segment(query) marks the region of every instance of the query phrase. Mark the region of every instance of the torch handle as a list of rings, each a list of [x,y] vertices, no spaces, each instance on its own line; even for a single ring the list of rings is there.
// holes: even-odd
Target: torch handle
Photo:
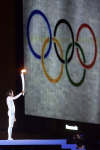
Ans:
[[[22,71],[21,75],[22,85],[22,91],[26,90],[25,89],[25,84],[24,73]],[[24,95],[24,94],[23,93],[23,95]]]

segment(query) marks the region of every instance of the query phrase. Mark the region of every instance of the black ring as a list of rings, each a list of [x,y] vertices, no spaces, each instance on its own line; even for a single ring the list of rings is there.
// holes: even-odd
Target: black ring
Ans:
[[[63,19],[60,19],[57,23],[54,30],[54,38],[56,35],[57,30],[58,26],[62,23],[65,23],[69,28],[71,32],[72,40],[72,51],[70,56],[67,61],[68,61],[68,64],[70,62],[73,56],[74,52],[74,36],[71,25],[70,24],[67,20]],[[54,47],[56,52],[56,54],[59,60],[63,63],[65,63],[65,60],[62,59],[59,54],[56,46],[56,43],[54,43]]]

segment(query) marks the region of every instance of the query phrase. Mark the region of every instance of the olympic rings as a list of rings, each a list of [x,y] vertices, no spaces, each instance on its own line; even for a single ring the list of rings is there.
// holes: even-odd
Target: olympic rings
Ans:
[[[72,28],[70,24],[67,20],[63,19],[58,20],[58,21],[54,29],[54,37],[52,37],[51,28],[47,18],[44,14],[44,13],[39,10],[33,10],[29,16],[27,24],[27,37],[29,48],[31,52],[37,59],[41,59],[42,67],[45,75],[49,81],[53,83],[57,83],[61,78],[63,73],[64,66],[64,62],[65,64],[66,73],[71,84],[75,86],[80,86],[83,82],[85,78],[86,73],[86,69],[91,69],[94,65],[96,61],[97,55],[97,44],[95,35],[92,29],[88,24],[84,24],[80,25],[80,26],[76,35],[76,43],[74,40],[74,34]],[[30,23],[33,16],[35,16],[36,15],[40,15],[44,20],[46,22],[49,33],[49,37],[44,41],[42,48],[41,57],[40,55],[36,53],[31,44],[30,38],[29,35],[30,34],[29,31]],[[84,53],[82,47],[81,47],[78,42],[79,38],[80,31],[84,28],[86,28],[91,32],[94,44],[95,49],[95,53],[93,59],[89,65],[85,64],[86,62]],[[61,63],[61,67],[60,74],[55,78],[53,78],[47,73],[44,62],[44,58],[47,58],[51,50],[52,44],[52,39],[54,43],[54,48],[57,56]],[[63,23],[66,24],[68,27],[71,33],[72,41],[73,42],[68,45],[66,52],[65,61],[63,58],[63,51],[59,41],[56,39],[56,35],[58,27],[58,26]],[[81,65],[82,65],[84,69],[83,71],[83,75],[80,81],[78,82],[73,81],[71,77],[70,76],[68,68],[68,63],[72,60],[74,52],[74,48],[76,44],[77,48],[76,47],[77,56]],[[72,49],[70,57],[68,59],[68,53],[72,46]],[[49,45],[46,53],[44,54],[46,46],[49,41]],[[80,55],[79,51],[80,50],[83,59],[82,61]],[[58,53],[57,44],[60,50],[60,54]]]
[[[69,81],[75,86],[80,86],[83,82],[85,78],[86,72],[86,71],[84,68],[83,76],[81,80],[77,83],[72,80],[71,78],[68,70],[67,59],[69,51],[72,46],[72,44],[71,42],[68,46],[66,53],[65,60],[65,64],[66,72],[68,76]],[[83,50],[80,45],[76,42],[75,43],[75,44],[79,49],[82,55],[84,63],[85,63],[85,57],[83,51]]]
[[[78,47],[77,50],[77,55],[81,64],[84,68],[88,69],[92,68],[96,61],[97,53],[97,49],[96,38],[94,33],[91,27],[87,24],[83,24],[79,27],[76,37],[76,41],[78,41],[80,31],[84,28],[88,28],[90,31],[92,35],[95,47],[95,54],[93,59],[91,63],[87,65],[83,63],[80,57],[80,55],[78,51]]]
[[[32,11],[28,19],[27,28],[27,38],[29,47],[32,53],[37,59],[41,59],[41,56],[35,52],[35,51],[32,47],[29,35],[29,30],[30,22],[33,16],[36,15],[36,14],[41,16],[41,18],[42,16],[44,20],[47,24],[48,29],[50,37],[50,41],[48,50],[45,55],[45,59],[49,54],[51,49],[52,43],[52,35],[50,25],[48,21],[48,20],[44,14],[44,13],[39,10],[36,10]]]
[[[64,23],[68,26],[71,33],[72,41],[72,51],[71,55],[68,60],[68,64],[70,62],[73,56],[74,52],[74,36],[71,25],[70,24],[67,20],[63,19],[60,19],[57,23],[54,30],[54,38],[56,35],[57,29],[60,24],[63,23]],[[65,60],[64,60],[60,57],[58,52],[57,49],[55,42],[54,45],[57,56],[62,63],[65,63]]]
[[[49,75],[46,70],[44,63],[44,54],[45,48],[48,42],[49,42],[49,38],[47,38],[44,42],[42,49],[41,58],[42,67],[45,75],[49,81],[53,83],[57,83],[60,79],[63,73],[64,66],[65,65],[61,64],[61,71],[58,77],[54,79],[51,77]],[[63,59],[63,52],[60,44],[56,38],[52,38],[52,39],[58,46],[60,50],[61,56]]]

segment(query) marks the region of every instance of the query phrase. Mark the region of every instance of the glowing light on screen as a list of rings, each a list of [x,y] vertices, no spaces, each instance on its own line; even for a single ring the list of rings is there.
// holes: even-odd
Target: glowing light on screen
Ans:
[[[78,126],[71,126],[66,124],[65,127],[65,129],[72,130],[76,130],[77,131],[78,130]]]

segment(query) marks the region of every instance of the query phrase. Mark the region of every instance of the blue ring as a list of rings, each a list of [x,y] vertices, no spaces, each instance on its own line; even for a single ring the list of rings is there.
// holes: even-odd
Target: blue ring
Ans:
[[[47,24],[48,29],[50,38],[50,41],[48,49],[45,55],[44,56],[45,59],[49,54],[51,49],[52,43],[52,35],[50,25],[45,15],[39,10],[35,10],[33,11],[32,11],[28,19],[27,28],[27,37],[28,43],[30,50],[34,56],[38,59],[41,59],[41,56],[35,52],[33,48],[32,47],[31,42],[29,36],[29,30],[30,22],[33,16],[37,14],[38,14],[43,17],[43,18]]]

